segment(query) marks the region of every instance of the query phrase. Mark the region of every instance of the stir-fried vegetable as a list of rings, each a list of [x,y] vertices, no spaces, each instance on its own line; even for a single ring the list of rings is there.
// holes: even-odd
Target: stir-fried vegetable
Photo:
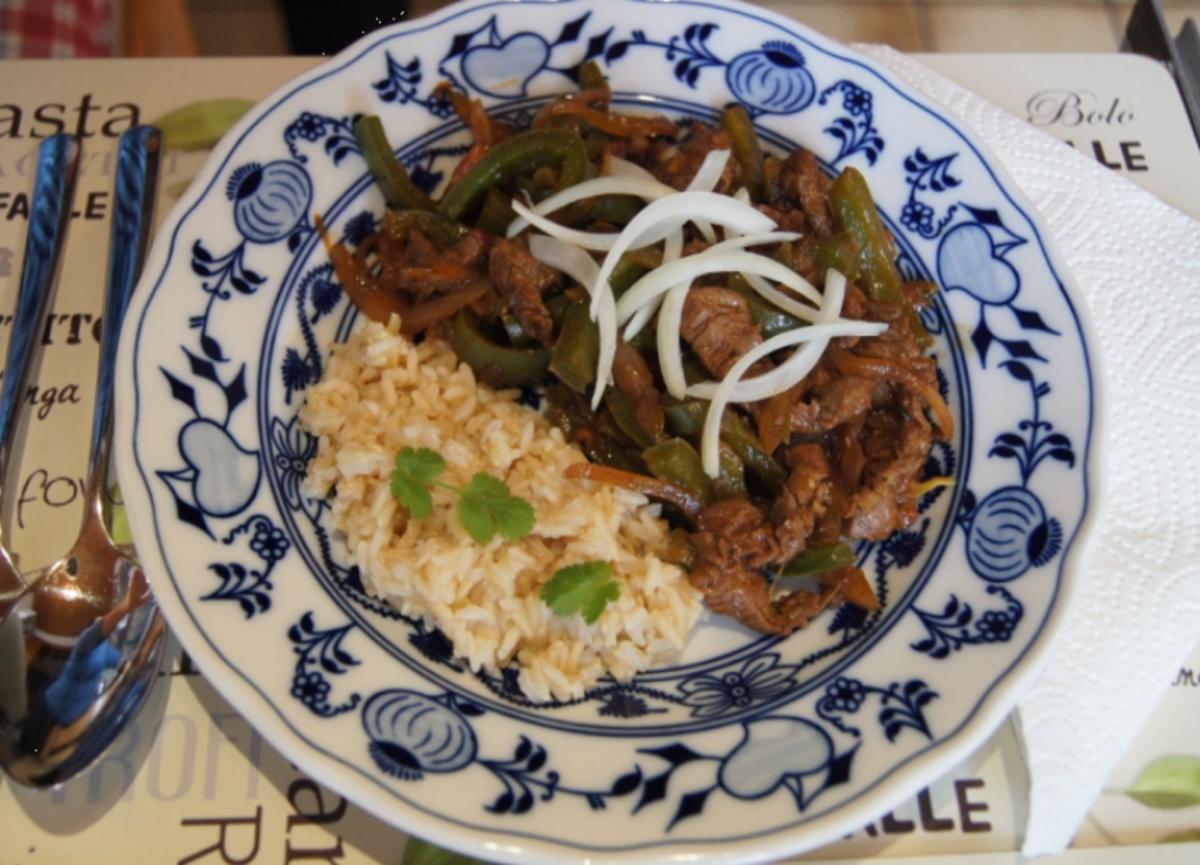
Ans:
[[[579,67],[580,91],[545,103],[526,132],[488,115],[482,103],[444,83],[437,90],[471,132],[473,143],[436,202],[415,186],[396,158],[377,117],[361,118],[355,129],[368,164],[389,205],[381,228],[351,250],[317,223],[339,281],[363,314],[382,321],[399,314],[404,334],[446,338],[483,383],[498,387],[543,387],[545,417],[592,461],[570,466],[565,476],[630,489],[671,506],[664,513],[691,532],[684,559],[712,607],[768,633],[788,633],[840,599],[872,611],[879,603],[865,574],[854,565],[853,540],[876,540],[916,519],[916,498],[954,479],[920,476],[932,441],[953,435],[953,418],[941,393],[919,313],[936,287],[905,279],[895,262],[897,251],[860,172],[849,167],[830,183],[810,153],[765,154],[746,108],[730,105],[716,128],[612,111],[612,92],[596,62]],[[780,596],[763,573],[811,586]]]
[[[469,313],[465,309],[454,316],[451,341],[457,355],[472,368],[480,380],[494,387],[510,387],[531,386],[540,382],[549,367],[551,351],[543,349],[518,349],[502,345],[485,335]]]
[[[431,199],[418,187],[414,184],[403,167],[396,158],[388,142],[379,117],[375,115],[366,115],[359,118],[355,125],[357,142],[370,171],[390,207],[400,210],[412,208],[432,211],[436,207]]]
[[[470,171],[447,190],[439,205],[440,211],[451,219],[465,219],[480,204],[489,190],[520,174],[529,173],[543,166],[556,166],[560,167],[559,188],[566,188],[580,181],[584,175],[587,156],[583,141],[575,131],[563,129],[542,129],[517,135],[493,147],[472,167]]]
[[[903,279],[895,263],[894,245],[878,213],[865,179],[860,172],[851,167],[844,170],[830,188],[830,203],[840,226],[853,237],[859,247],[859,265],[864,290],[873,298],[893,303],[903,312],[914,338],[924,347],[932,341],[903,291]]]

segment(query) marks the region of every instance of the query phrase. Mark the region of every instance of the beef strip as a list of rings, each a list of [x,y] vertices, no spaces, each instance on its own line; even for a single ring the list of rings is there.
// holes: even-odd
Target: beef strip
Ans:
[[[782,194],[799,205],[805,216],[810,230],[818,236],[830,236],[834,231],[835,224],[828,196],[831,180],[821,169],[814,156],[809,150],[797,149],[783,161],[780,172],[780,186]]]
[[[706,369],[716,378],[722,378],[744,353],[761,342],[761,333],[752,318],[745,300],[733,290],[719,287],[696,287],[689,292],[682,311],[681,333]]]
[[[512,239],[499,238],[492,243],[488,259],[488,271],[501,299],[502,311],[511,311],[526,332],[534,339],[548,346],[553,338],[553,320],[543,301],[544,293],[561,283],[561,273],[537,260],[529,251],[526,238]]]
[[[720,500],[701,512],[699,530],[693,537],[698,557],[690,575],[691,584],[703,593],[707,606],[718,614],[731,616],[748,627],[763,633],[786,635],[800,628],[838,597],[842,583],[835,580],[818,594],[801,590],[773,599],[771,585],[756,568],[787,561],[796,551],[795,544],[781,539],[768,523],[762,509],[745,497]]]
[[[790,415],[791,429],[806,436],[814,436],[827,432],[844,423],[851,422],[861,417],[871,408],[877,389],[877,382],[851,377],[835,377],[811,390],[807,398],[794,404]]]
[[[820,444],[806,443],[789,447],[785,461],[792,467],[786,482],[771,506],[770,517],[778,539],[787,539],[789,545],[795,545],[797,553],[804,548],[818,520],[823,516],[832,499],[834,486],[826,453]]]
[[[863,447],[866,463],[863,473],[863,484],[853,495],[846,513],[845,530],[850,538],[869,540],[883,540],[894,532],[911,524],[916,515],[916,498],[911,491],[927,460],[932,441],[932,429],[915,397],[903,393],[897,407],[890,411],[873,411],[868,414],[864,429]]]
[[[731,148],[729,136],[723,129],[699,123],[692,123],[685,126],[682,138],[675,146],[658,152],[660,161],[652,167],[653,173],[663,182],[679,190],[686,188],[709,153],[714,150]],[[731,194],[740,182],[736,159],[729,158],[715,188],[717,192]]]
[[[466,234],[451,247],[441,253],[443,259],[465,267],[481,268],[485,266],[492,237],[482,229],[476,228],[471,230]]]

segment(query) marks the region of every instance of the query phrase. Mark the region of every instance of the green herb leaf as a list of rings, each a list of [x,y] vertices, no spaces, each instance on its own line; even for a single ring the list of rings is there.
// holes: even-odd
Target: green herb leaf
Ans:
[[[398,468],[391,476],[391,490],[398,501],[408,510],[411,517],[415,519],[421,519],[429,516],[432,512],[433,503],[431,494],[421,483],[413,479]]]
[[[521,497],[513,496],[504,482],[486,473],[480,472],[475,474],[462,492],[457,511],[461,524],[476,542],[483,544],[488,543],[498,531],[506,539],[515,540],[532,532],[535,521],[534,511],[530,503]]]
[[[1155,759],[1145,766],[1127,792],[1129,796],[1147,807],[1158,809],[1184,808],[1200,804],[1200,756],[1182,755],[1169,755]]]
[[[419,448],[405,447],[400,451],[395,460],[396,467],[415,481],[426,483],[431,481],[445,470],[446,464],[444,458],[436,452],[428,448]]]
[[[566,616],[579,612],[589,625],[597,620],[608,603],[617,599],[620,593],[620,584],[613,580],[611,565],[605,561],[593,561],[560,568],[541,590],[540,597],[557,615]]]

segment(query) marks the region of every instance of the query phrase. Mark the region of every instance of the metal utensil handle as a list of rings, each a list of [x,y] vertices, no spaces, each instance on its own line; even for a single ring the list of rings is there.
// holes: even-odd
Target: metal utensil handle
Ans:
[[[98,495],[103,489],[108,460],[112,422],[113,385],[117,348],[122,323],[129,300],[138,279],[152,227],[162,145],[161,131],[151,126],[139,126],[126,131],[119,140],[114,203],[96,392],[96,400],[89,450],[89,495]]]
[[[49,300],[58,266],[78,163],[79,144],[71,135],[57,134],[45,139],[39,147],[31,216],[26,238],[21,278],[9,344],[3,386],[0,390],[0,487],[7,469],[19,407],[25,395],[30,364]]]

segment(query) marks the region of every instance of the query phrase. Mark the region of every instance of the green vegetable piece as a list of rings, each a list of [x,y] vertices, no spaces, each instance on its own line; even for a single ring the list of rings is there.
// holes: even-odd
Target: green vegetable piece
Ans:
[[[713,480],[713,495],[715,499],[721,499],[747,495],[747,491],[744,474],[744,467],[741,461],[727,444],[721,442],[719,453],[719,473],[717,478]]]
[[[428,448],[419,448],[405,447],[400,451],[395,460],[396,468],[405,473],[414,480],[421,482],[428,482],[432,480],[445,470],[446,463],[443,457],[435,451]]]
[[[494,146],[461,178],[447,190],[440,204],[440,211],[451,219],[462,220],[475,211],[489,191],[519,174],[525,174],[547,165],[561,165],[558,188],[564,188],[579,182],[585,174],[587,161],[586,149],[583,141],[575,131],[566,129],[540,129],[519,134]]]
[[[391,475],[391,489],[394,496],[408,511],[411,517],[415,519],[422,519],[428,517],[432,512],[433,503],[430,492],[419,482],[397,469]]]
[[[620,584],[612,579],[612,567],[607,561],[591,561],[558,569],[549,582],[544,585],[540,593],[541,599],[559,616],[569,616],[579,612],[586,623],[593,624],[599,617],[608,603],[617,599],[620,593]]]
[[[841,542],[834,544],[812,548],[797,554],[783,569],[783,574],[790,576],[800,576],[815,575],[853,564],[855,559],[854,552],[848,544]]]
[[[865,179],[857,169],[847,167],[830,187],[829,199],[836,220],[840,228],[852,236],[860,248],[859,267],[859,281],[870,298],[897,304],[903,311],[914,337],[920,345],[929,345],[931,340],[915,311],[908,302],[903,290],[903,279],[894,261],[892,244],[871,195]]]
[[[521,497],[513,496],[504,482],[486,473],[480,472],[474,475],[463,491],[456,510],[461,524],[477,543],[486,544],[498,533],[509,541],[523,537],[532,531],[535,521],[534,511],[530,503]]]
[[[853,234],[843,232],[815,240],[813,250],[815,260],[822,272],[831,269],[838,271],[851,280],[857,280],[860,275],[861,247]]]
[[[1148,807],[1155,809],[1175,809],[1189,807],[1200,804],[1200,756],[1186,755],[1166,755],[1153,760],[1143,768],[1127,792],[1130,797]]]
[[[580,301],[570,305],[565,312],[561,329],[553,350],[549,368],[563,383],[578,393],[584,393],[594,380],[599,350],[599,337],[598,328],[589,315],[587,301]]]
[[[476,227],[480,228],[492,235],[505,236],[508,226],[516,216],[511,204],[511,198],[494,187],[488,190],[475,222]]]
[[[445,460],[441,455],[427,448],[404,447],[395,458],[396,467],[391,476],[391,488],[394,496],[409,512],[412,518],[421,519],[429,516],[432,512],[432,497],[425,485],[429,483],[445,469]]]
[[[633,403],[625,393],[611,388],[604,398],[604,403],[616,426],[633,444],[642,449],[648,448],[655,443],[653,436],[642,427],[635,414]]]
[[[758,436],[743,416],[727,410],[721,420],[721,441],[728,445],[757,483],[772,497],[778,494],[786,475],[784,470],[765,449]],[[692,437],[700,435],[708,405],[705,401],[688,400],[681,402],[671,402],[663,405],[663,411],[672,430],[678,435]]]
[[[642,457],[650,471],[654,476],[683,487],[693,493],[706,505],[711,499],[713,492],[712,480],[704,471],[701,459],[691,444],[680,438],[671,438],[663,441],[643,451]]]
[[[728,286],[745,300],[752,320],[758,327],[764,339],[768,339],[778,334],[801,326],[799,321],[766,301],[752,289],[741,274],[734,273],[728,279]]]
[[[584,90],[593,89],[605,86],[606,79],[596,60],[588,60],[580,65],[578,78],[580,90]]]
[[[410,835],[406,841],[400,865],[489,865],[482,860],[460,854],[440,847],[422,839]]]
[[[236,98],[225,98],[190,103],[161,116],[150,123],[162,131],[164,148],[185,151],[204,150],[213,148],[220,140],[254,104],[251,100]]]
[[[483,334],[468,312],[464,310],[455,315],[451,335],[451,343],[459,359],[468,364],[480,380],[491,386],[499,388],[517,387],[538,384],[544,376],[551,360],[551,352],[546,349],[521,349],[500,345]]]
[[[733,152],[738,164],[742,181],[755,201],[761,201],[764,196],[765,181],[763,153],[751,119],[744,106],[736,104],[726,109],[722,116],[722,124],[729,134]]]
[[[451,247],[467,233],[467,228],[435,211],[415,209],[399,211],[390,210],[386,212],[386,229],[394,236],[406,238],[411,230],[417,230],[441,250]]]
[[[435,209],[434,203],[420,188],[415,185],[395,156],[378,115],[364,115],[354,124],[357,142],[370,171],[390,207],[399,210],[412,209],[431,210]]]

